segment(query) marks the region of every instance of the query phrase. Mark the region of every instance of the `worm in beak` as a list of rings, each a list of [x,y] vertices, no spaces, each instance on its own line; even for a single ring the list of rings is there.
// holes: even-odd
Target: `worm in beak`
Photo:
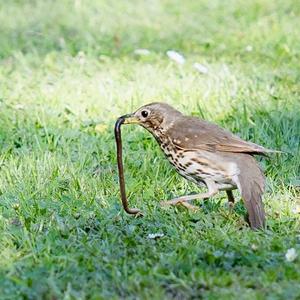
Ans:
[[[118,165],[119,179],[121,198],[124,210],[129,214],[135,214],[133,215],[141,214],[141,210],[134,208],[129,208],[128,199],[127,201],[125,185],[124,171],[122,157],[122,148],[121,129],[121,125],[123,124],[127,124],[138,123],[138,119],[131,114],[127,114],[129,115],[120,116],[122,117],[118,118],[115,124],[115,137],[117,149],[117,159]]]

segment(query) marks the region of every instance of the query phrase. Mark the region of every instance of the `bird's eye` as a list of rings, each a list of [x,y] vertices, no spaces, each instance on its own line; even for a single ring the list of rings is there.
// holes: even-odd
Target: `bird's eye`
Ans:
[[[148,114],[149,114],[148,111],[145,110],[141,112],[141,114],[143,118],[147,118]]]

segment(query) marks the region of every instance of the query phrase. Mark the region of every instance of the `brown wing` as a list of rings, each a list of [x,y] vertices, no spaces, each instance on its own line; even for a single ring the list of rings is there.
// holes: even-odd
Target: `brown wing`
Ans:
[[[177,120],[173,127],[168,130],[168,134],[171,138],[174,144],[180,148],[187,149],[199,149],[209,151],[232,152],[255,154],[265,154],[273,151],[253,143],[245,141],[226,130],[212,123],[193,117],[188,117],[184,116]]]

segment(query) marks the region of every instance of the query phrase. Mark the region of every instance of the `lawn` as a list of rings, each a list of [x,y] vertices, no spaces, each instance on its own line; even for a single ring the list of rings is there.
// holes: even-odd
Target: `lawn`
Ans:
[[[187,1],[171,0],[132,1],[72,0],[12,0],[0,2],[0,290],[0,299],[273,299],[300,299],[300,68],[300,4],[298,0],[275,1],[263,0],[248,1],[236,0]],[[145,214],[143,218],[135,218],[124,213],[120,201],[113,126],[118,117],[152,101],[165,101],[183,112],[215,122],[248,140],[284,152],[259,160],[267,175],[267,188],[264,198],[268,225],[265,231],[254,232],[244,223],[245,210],[241,201],[231,213],[223,192],[207,202],[199,201],[200,210],[192,213],[181,207],[161,208],[158,202],[199,190],[175,173],[149,132],[135,126],[123,126],[123,142],[127,192],[131,206],[141,208]],[[186,57],[186,63],[181,66],[166,56],[168,49],[177,51]],[[292,261],[287,260],[285,254],[289,248],[294,248],[298,257]],[[208,72],[200,73],[192,66],[196,62],[206,66]],[[135,49],[149,49],[149,55],[136,54]],[[149,238],[156,233],[164,235],[156,239]]]

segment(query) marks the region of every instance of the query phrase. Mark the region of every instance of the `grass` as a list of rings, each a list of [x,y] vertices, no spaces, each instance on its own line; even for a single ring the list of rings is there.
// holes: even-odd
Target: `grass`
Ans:
[[[285,299],[300,299],[300,259],[286,262],[285,253],[290,247],[300,253],[299,215],[294,211],[299,208],[300,140],[300,98],[299,78],[300,38],[299,34],[300,6],[298,1],[186,1],[119,1],[39,1],[13,0],[0,2],[0,146],[0,299]],[[151,135],[138,127],[124,127],[123,134],[127,188],[131,205],[141,208],[146,214],[143,218],[132,218],[122,211],[119,196],[113,126],[117,117],[153,100],[168,102],[187,114],[192,114],[215,122],[256,143],[287,152],[261,161],[269,180],[264,198],[269,226],[265,232],[253,232],[245,225],[243,204],[239,203],[232,214],[228,210],[223,193],[206,203],[199,203],[202,210],[192,213],[180,208],[162,209],[158,203],[174,196],[197,191],[196,187],[182,179],[169,165]],[[164,54],[169,48],[183,53],[187,59],[186,65],[178,66]],[[208,66],[208,75],[199,74],[193,67],[194,61]],[[136,48],[148,48],[152,53],[144,57],[133,54]],[[147,238],[150,233],[164,233],[162,238],[155,240]]]

